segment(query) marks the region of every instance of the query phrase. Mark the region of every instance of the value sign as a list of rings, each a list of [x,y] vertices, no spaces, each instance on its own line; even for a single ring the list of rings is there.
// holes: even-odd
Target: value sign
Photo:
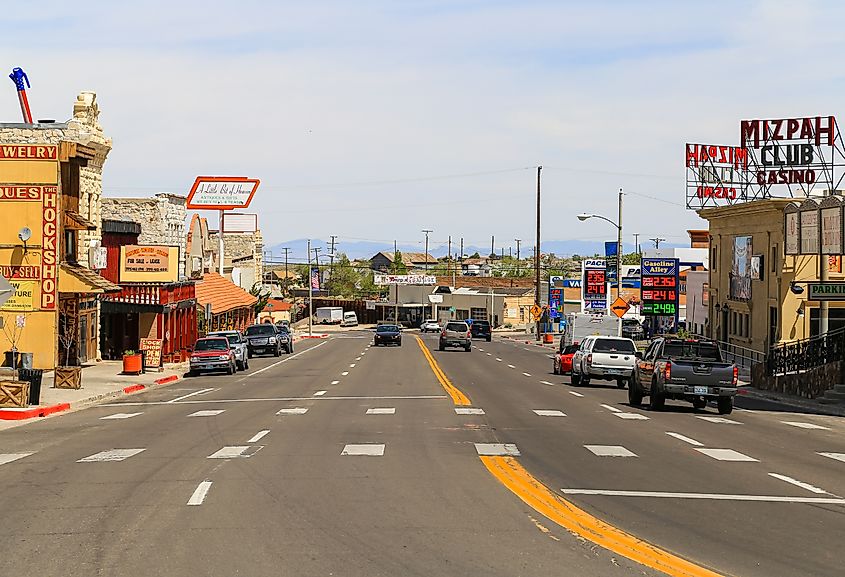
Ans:
[[[187,208],[201,210],[224,210],[239,209],[248,207],[260,183],[259,179],[251,179],[247,177],[220,177],[198,176],[195,181],[187,199]]]

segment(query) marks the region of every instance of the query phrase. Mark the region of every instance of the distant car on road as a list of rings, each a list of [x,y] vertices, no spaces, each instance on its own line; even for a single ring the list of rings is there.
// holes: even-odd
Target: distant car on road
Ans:
[[[645,333],[641,324],[637,319],[629,318],[622,318],[622,337],[628,338],[636,341],[645,339]]]
[[[439,350],[443,351],[448,347],[461,347],[467,352],[471,351],[471,336],[470,328],[466,322],[462,321],[449,321],[442,330],[439,340]]]
[[[484,338],[488,342],[490,342],[492,338],[491,325],[487,320],[473,320],[470,326],[471,338]]]
[[[248,357],[250,358],[258,354],[271,354],[278,357],[281,354],[282,346],[279,340],[277,331],[275,326],[266,322],[265,324],[257,324],[247,327],[245,334],[248,346]]]
[[[572,362],[571,381],[572,385],[588,384],[591,379],[614,380],[619,388],[625,388],[633,373],[636,360],[636,346],[632,340],[620,337],[598,336],[590,336],[585,339],[575,353]]]
[[[205,337],[197,340],[194,345],[190,360],[189,376],[194,376],[203,372],[214,371],[225,371],[230,375],[234,374],[237,369],[236,361],[234,352],[230,347],[228,339],[224,337]]]
[[[554,355],[553,364],[553,373],[556,375],[567,375],[571,373],[573,356],[580,346],[577,342],[566,346],[561,338],[561,345],[558,352]]]
[[[223,337],[227,339],[231,348],[235,355],[237,368],[242,371],[249,369],[248,357],[249,359],[247,342],[243,337],[240,331],[235,330],[231,331],[220,331],[208,333],[207,337]]]
[[[401,346],[402,337],[401,336],[401,330],[399,326],[394,324],[382,324],[377,326],[374,338],[374,346],[391,345]]]
[[[656,338],[637,363],[629,390],[629,403],[638,406],[644,396],[649,396],[651,410],[662,410],[666,399],[685,400],[692,403],[694,408],[703,409],[709,400],[716,400],[719,414],[730,414],[733,409],[733,399],[737,392],[738,370],[736,364],[724,362],[717,342],[701,339]]]
[[[292,331],[289,325],[282,325],[276,324],[277,339],[282,347],[288,355],[293,352],[293,338]]]
[[[442,329],[440,324],[437,320],[431,319],[427,319],[421,324],[420,329],[422,333],[433,332],[440,332]]]
[[[343,318],[341,322],[341,326],[345,327],[358,326],[359,322],[357,316],[357,314],[353,311],[347,311],[343,313]]]

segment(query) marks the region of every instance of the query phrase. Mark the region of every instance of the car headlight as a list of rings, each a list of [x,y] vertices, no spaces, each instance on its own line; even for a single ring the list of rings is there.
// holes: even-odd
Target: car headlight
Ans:
[[[230,358],[229,355],[221,355],[217,358],[220,360],[228,360]]]
[[[268,342],[272,344],[275,343],[276,343],[276,337],[269,337],[268,340]]]
[[[288,339],[286,336],[282,335],[281,334],[278,338],[280,343],[286,343]]]

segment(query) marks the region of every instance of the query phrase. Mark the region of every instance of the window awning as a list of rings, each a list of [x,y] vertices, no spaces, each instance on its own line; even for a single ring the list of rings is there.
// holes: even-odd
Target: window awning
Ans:
[[[85,218],[77,212],[66,210],[64,213],[64,228],[67,230],[97,230],[97,225]]]
[[[108,292],[118,292],[122,289],[117,285],[109,281],[90,269],[81,266],[77,264],[66,263],[62,263],[59,270],[58,289],[59,293],[93,293],[98,294]]]

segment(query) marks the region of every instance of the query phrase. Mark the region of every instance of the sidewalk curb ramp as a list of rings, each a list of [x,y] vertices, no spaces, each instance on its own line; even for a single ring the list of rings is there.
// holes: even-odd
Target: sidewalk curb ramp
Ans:
[[[42,407],[38,406],[25,408],[0,408],[0,420],[25,420],[48,416],[74,409],[84,408],[106,400],[111,400],[126,395],[131,395],[150,388],[156,385],[167,385],[181,380],[180,375],[171,375],[156,380],[150,384],[137,384],[128,386],[118,390],[105,393],[82,399],[73,403],[61,403]]]

